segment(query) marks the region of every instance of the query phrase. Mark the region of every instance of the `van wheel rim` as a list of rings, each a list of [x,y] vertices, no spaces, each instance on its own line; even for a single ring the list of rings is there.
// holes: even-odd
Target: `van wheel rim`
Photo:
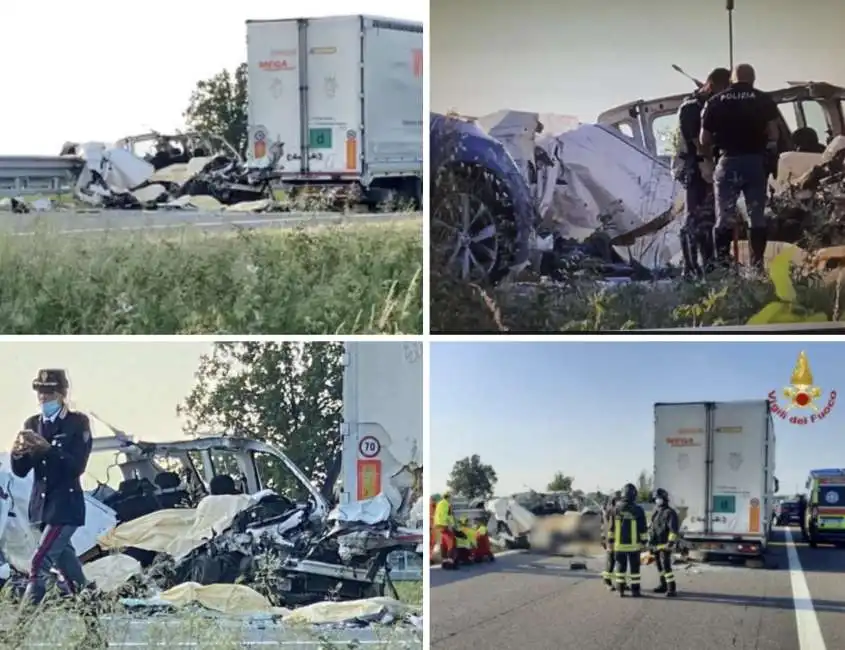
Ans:
[[[445,258],[446,267],[464,281],[483,280],[495,269],[498,260],[499,246],[495,217],[486,204],[475,196],[465,193],[453,193],[440,202],[431,217],[432,244],[440,260]]]

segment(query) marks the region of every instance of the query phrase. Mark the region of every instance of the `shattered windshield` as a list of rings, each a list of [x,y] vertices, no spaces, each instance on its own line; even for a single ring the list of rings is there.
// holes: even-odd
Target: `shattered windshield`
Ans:
[[[96,489],[101,484],[105,484],[116,490],[124,478],[118,464],[126,462],[126,457],[122,452],[108,451],[94,452],[90,456],[86,470],[82,477],[83,490],[88,491]]]
[[[658,116],[654,121],[652,125],[657,157],[672,157],[676,152],[677,146],[678,119],[676,114]]]
[[[806,101],[802,103],[805,119],[806,126],[813,129],[818,137],[820,142],[824,143],[827,137],[829,129],[823,108],[817,101]]]
[[[795,103],[792,102],[778,104],[780,111],[789,129],[790,133],[794,133],[799,128],[796,113]]]
[[[271,489],[295,502],[301,503],[309,500],[311,496],[305,486],[293,475],[279,458],[266,452],[253,452],[253,456],[261,489]]]

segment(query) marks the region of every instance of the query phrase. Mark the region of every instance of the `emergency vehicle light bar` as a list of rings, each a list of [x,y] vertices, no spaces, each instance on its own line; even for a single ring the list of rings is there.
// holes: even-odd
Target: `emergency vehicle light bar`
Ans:
[[[810,477],[817,479],[841,479],[845,478],[845,469],[819,469],[810,471]]]

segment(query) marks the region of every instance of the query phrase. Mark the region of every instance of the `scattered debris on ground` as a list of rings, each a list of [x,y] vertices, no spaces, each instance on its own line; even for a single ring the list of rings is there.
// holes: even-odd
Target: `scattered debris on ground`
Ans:
[[[438,139],[456,150],[454,161],[464,162],[461,146],[481,160],[487,151],[492,161],[488,176],[468,182],[444,160],[434,181],[433,196],[448,208],[437,213],[449,233],[460,233],[465,222],[472,232],[432,239],[432,327],[438,331],[581,331],[747,324],[773,299],[770,279],[750,267],[746,228],[741,224],[734,244],[739,264],[709,273],[705,279],[682,278],[681,230],[685,196],[670,163],[674,133],[651,134],[655,115],[672,117],[684,96],[680,96],[635,102],[603,113],[596,124],[567,123],[559,128],[536,113],[505,110],[478,118],[453,116]],[[845,142],[838,118],[827,132],[827,144],[807,148],[798,136],[807,128],[792,133],[784,120],[777,174],[769,182],[767,268],[786,247],[795,247],[791,272],[801,300],[812,303],[809,313],[838,321],[839,289],[845,276]],[[775,92],[782,111],[791,111],[800,101],[836,111],[845,90],[828,84],[803,83]],[[500,205],[488,184],[499,183],[514,200]],[[457,198],[468,196],[471,200],[465,209]],[[462,145],[451,146],[456,133]],[[433,216],[433,234],[439,221]]]
[[[135,442],[120,433],[113,438],[98,438],[98,446],[124,454],[124,461],[116,466],[124,476],[117,490],[103,483],[86,495],[86,523],[72,538],[96,598],[140,615],[192,607],[234,616],[263,616],[286,622],[364,624],[375,622],[419,626],[420,607],[402,603],[390,576],[389,555],[398,552],[420,552],[423,530],[404,526],[412,512],[422,512],[419,503],[412,508],[409,492],[393,495],[394,502],[386,495],[332,508],[283,453],[260,442],[236,438],[202,438],[172,443]],[[27,569],[38,540],[26,519],[32,477],[16,478],[8,469],[8,455],[1,455],[0,480],[5,489],[0,500],[0,549],[6,562],[0,569],[0,575],[15,594],[23,593]],[[237,480],[228,475],[216,475],[210,484],[201,479],[197,469],[185,460],[188,455],[223,448],[252,470]],[[257,487],[255,453],[272,454],[280,468],[287,468],[305,496],[294,501],[283,493]],[[55,586],[59,594],[70,595],[61,576],[57,574]],[[178,465],[183,472],[169,471]]]

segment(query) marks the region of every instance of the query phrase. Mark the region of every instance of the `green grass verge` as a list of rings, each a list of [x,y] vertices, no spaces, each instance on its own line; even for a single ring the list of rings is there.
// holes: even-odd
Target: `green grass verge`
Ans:
[[[432,269],[431,300],[431,332],[573,332],[741,325],[776,298],[771,280],[766,277],[751,277],[732,273],[712,276],[705,282],[692,283],[679,280],[662,287],[640,282],[611,289],[604,288],[595,281],[583,280],[565,287],[554,284],[528,283],[490,289],[457,281],[441,271]],[[795,273],[793,277],[799,303],[811,312],[824,312],[833,321],[842,319],[841,305],[845,305],[845,290],[842,283],[824,281],[818,276]]]
[[[163,237],[158,233],[109,233],[83,236],[38,231],[34,236],[0,236],[0,334],[347,334],[362,333],[417,334],[422,332],[421,268],[422,264],[422,235],[420,221],[275,230],[261,229],[227,236],[186,229]]]

